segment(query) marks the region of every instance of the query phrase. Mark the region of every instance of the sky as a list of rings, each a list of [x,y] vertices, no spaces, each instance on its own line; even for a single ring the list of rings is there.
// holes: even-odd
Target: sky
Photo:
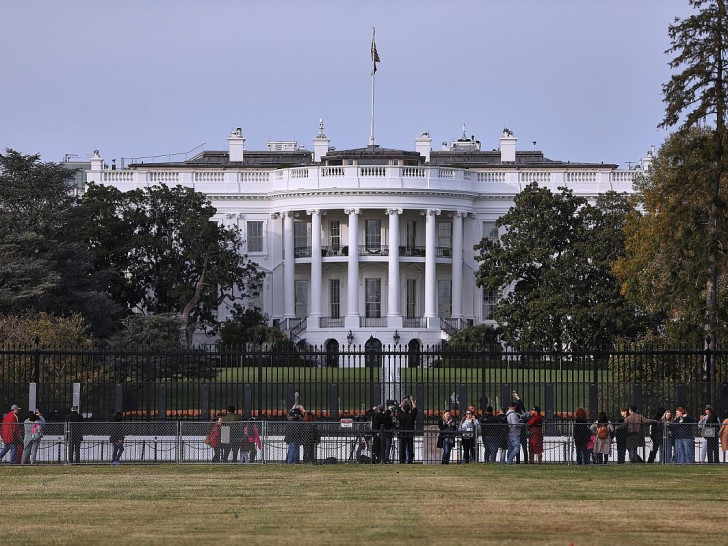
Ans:
[[[81,0],[0,1],[0,148],[40,154],[45,161],[61,161],[66,153],[84,159],[97,148],[105,160],[227,148],[226,137],[241,126],[248,149],[265,149],[268,140],[294,140],[311,150],[321,117],[332,146],[340,150],[367,146],[370,132],[372,27],[376,27],[376,44],[380,58],[375,83],[375,139],[383,147],[414,150],[414,138],[429,131],[435,148],[462,136],[462,128],[482,142],[483,149],[495,149],[506,126],[518,137],[517,149],[541,149],[548,158],[566,161],[617,163],[623,167],[644,157],[651,145],[660,146],[668,132],[656,129],[664,113],[661,86],[670,79],[667,27],[676,18],[692,13],[687,0],[589,0],[331,1],[151,0],[104,2]]]

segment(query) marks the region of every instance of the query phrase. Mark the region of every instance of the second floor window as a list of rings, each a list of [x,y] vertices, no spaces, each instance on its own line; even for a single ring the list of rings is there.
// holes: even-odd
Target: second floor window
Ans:
[[[483,309],[482,320],[494,320],[494,311],[495,307],[498,297],[497,291],[491,290],[483,290]]]
[[[381,246],[381,220],[366,220],[365,229],[366,229],[365,236],[365,244],[367,249],[379,250]]]
[[[298,249],[312,246],[310,244],[311,224],[304,222],[294,222],[294,246]]]
[[[246,232],[247,242],[247,251],[250,253],[262,253],[264,250],[264,246],[263,221],[248,221],[246,226],[247,234]]]
[[[488,239],[494,242],[498,241],[499,237],[499,231],[496,226],[496,222],[491,222],[487,221],[483,223],[483,229],[482,236],[487,239]]]
[[[442,248],[450,249],[452,246],[452,226],[451,222],[439,222],[437,226],[437,247]]]
[[[330,246],[332,250],[337,251],[340,249],[341,243],[341,230],[340,221],[331,221],[329,225]]]

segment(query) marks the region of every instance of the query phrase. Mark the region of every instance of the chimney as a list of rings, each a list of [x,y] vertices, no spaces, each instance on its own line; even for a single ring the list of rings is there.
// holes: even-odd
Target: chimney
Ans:
[[[104,161],[100,155],[99,150],[94,150],[93,155],[89,160],[91,165],[90,171],[100,171],[103,169]]]
[[[514,135],[513,132],[506,128],[504,128],[502,136],[500,139],[501,163],[515,163],[516,157],[516,145],[517,139]]]
[[[319,134],[313,139],[314,145],[314,163],[321,163],[322,157],[328,153],[330,140],[326,136],[324,130],[324,123],[322,119],[320,119],[319,124]]]
[[[415,145],[415,151],[419,153],[424,159],[425,163],[430,163],[430,156],[432,139],[431,138],[429,132],[423,132],[422,136],[414,139]]]
[[[641,160],[642,166],[643,171],[649,171],[651,168],[654,160],[655,146],[651,146],[651,149],[647,152],[647,156]]]
[[[242,135],[242,131],[239,127],[228,136],[229,152],[229,162],[243,162],[244,152],[244,145],[245,139]]]

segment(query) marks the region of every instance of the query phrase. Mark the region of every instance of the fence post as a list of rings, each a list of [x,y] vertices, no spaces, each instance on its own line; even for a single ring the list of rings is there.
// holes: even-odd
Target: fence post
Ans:
[[[338,383],[330,383],[329,390],[329,399],[330,417],[333,419],[339,419],[339,404],[338,400],[339,396]]]
[[[246,383],[244,386],[243,399],[243,416],[244,420],[250,420],[252,411],[252,387],[250,383]]]
[[[637,407],[638,411],[642,412],[642,386],[640,382],[633,382],[633,405]]]
[[[415,396],[417,401],[422,401],[418,405],[418,410],[416,418],[416,430],[420,431],[424,430],[424,413],[426,406],[424,403],[425,399],[425,395],[424,384],[418,383],[416,386],[416,392]]]
[[[554,418],[555,406],[554,383],[547,383],[545,386],[545,418],[547,421]]]
[[[676,387],[676,394],[677,406],[686,407],[686,387],[684,383],[679,383]]]
[[[81,383],[73,383],[72,390],[72,406],[77,406],[79,409],[79,415],[81,412],[81,406],[80,402],[81,396]]]
[[[598,411],[598,387],[596,383],[590,383],[589,388],[589,417],[590,421],[594,421],[597,419]]]
[[[286,397],[285,402],[286,406],[284,409],[286,412],[293,407],[296,402],[295,391],[295,385],[288,383],[286,386]]]
[[[369,396],[369,406],[365,409],[369,409],[383,402],[384,401],[380,402],[381,395],[382,391],[382,383],[377,383],[369,382],[370,389]],[[355,410],[358,408],[352,408]]]
[[[167,415],[167,387],[166,383],[159,384],[158,401],[158,412],[157,419],[166,419]]]
[[[469,405],[468,396],[467,386],[465,383],[461,383],[458,388],[458,395],[460,414],[462,420]]]
[[[501,406],[507,408],[509,403],[512,399],[512,392],[510,383],[503,383],[501,389]]]
[[[121,383],[117,383],[115,387],[115,413],[123,413],[123,386]]]
[[[37,408],[36,404],[37,404],[37,382],[33,382],[29,384],[28,407],[27,405],[29,411],[35,411]]]
[[[183,456],[182,452],[183,448],[182,439],[182,425],[181,421],[177,421],[176,424],[177,429],[176,450],[175,449],[176,457],[176,463],[181,464]]]
[[[200,412],[201,418],[205,421],[210,421],[210,385],[206,383],[200,385]]]

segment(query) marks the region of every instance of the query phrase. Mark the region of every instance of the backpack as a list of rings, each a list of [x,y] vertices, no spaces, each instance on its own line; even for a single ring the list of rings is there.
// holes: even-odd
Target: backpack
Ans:
[[[31,432],[31,437],[34,439],[39,439],[43,437],[43,431],[42,426],[38,423],[36,423],[32,425]]]
[[[608,439],[609,435],[608,429],[606,425],[602,424],[601,424],[597,426],[597,438],[601,440],[605,440]]]

